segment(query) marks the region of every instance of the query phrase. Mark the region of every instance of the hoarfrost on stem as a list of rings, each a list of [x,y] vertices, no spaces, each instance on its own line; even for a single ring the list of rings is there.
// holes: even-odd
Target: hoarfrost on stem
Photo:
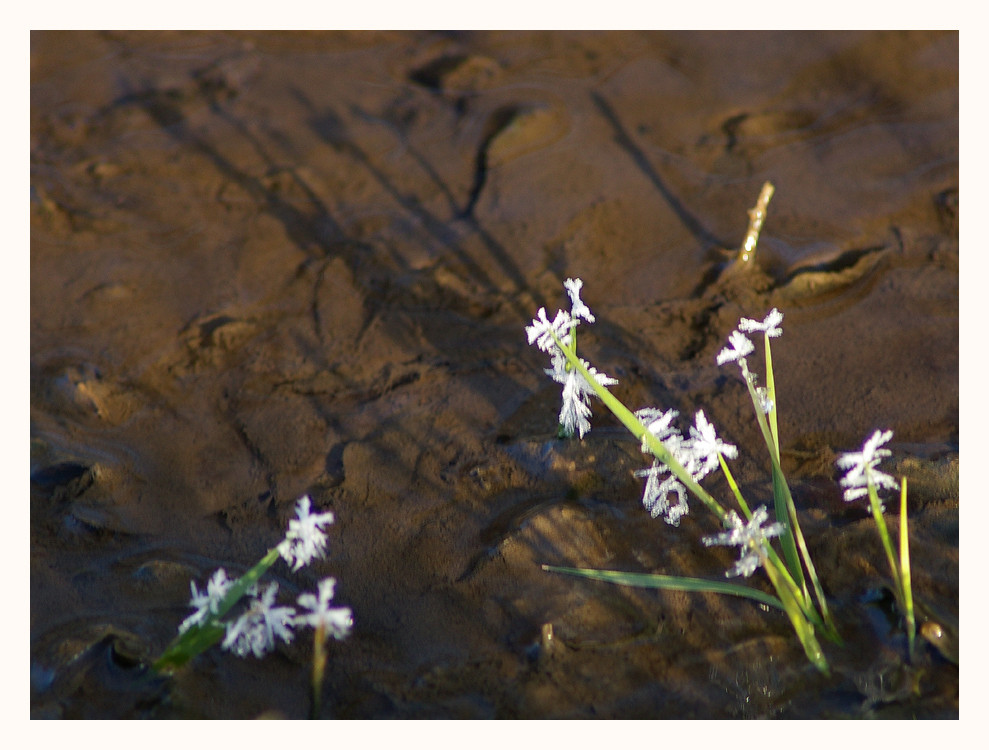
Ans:
[[[768,512],[765,506],[759,506],[753,513],[748,523],[743,521],[733,509],[728,516],[730,527],[728,531],[701,539],[706,546],[718,545],[737,546],[741,547],[741,556],[734,566],[725,573],[729,577],[741,575],[748,578],[762,563],[766,553],[761,548],[768,538],[781,535],[785,529],[781,523],[775,522],[766,526],[762,526],[768,519]]]
[[[222,644],[223,649],[232,651],[242,658],[252,652],[259,659],[274,648],[276,636],[287,643],[292,641],[294,635],[292,629],[295,611],[292,607],[273,607],[278,588],[278,583],[271,583],[262,596],[258,597],[256,585],[253,589],[254,596],[247,610],[235,621],[227,624],[226,636]]]
[[[580,298],[582,280],[569,278],[563,283],[572,303],[571,314],[559,309],[551,322],[544,308],[540,308],[531,324],[525,328],[528,342],[550,355],[552,367],[544,371],[555,381],[563,385],[562,402],[559,418],[563,433],[569,436],[577,433],[581,439],[590,428],[590,396],[596,394],[590,381],[574,366],[568,360],[562,348],[574,354],[575,344],[573,333],[581,318],[591,323],[596,319]],[[604,386],[617,384],[617,380],[599,372],[581,358],[581,364],[595,383]]]
[[[552,357],[553,368],[544,370],[553,380],[563,385],[562,398],[562,405],[559,417],[559,422],[568,436],[577,432],[581,438],[590,428],[589,418],[591,414],[589,403],[589,396],[596,395],[590,384],[576,368],[567,369],[567,359],[558,351],[554,351]],[[599,372],[585,361],[579,360],[594,380],[602,386],[615,385],[617,380]]]
[[[646,477],[646,484],[644,488],[642,501],[644,506],[653,518],[662,516],[669,525],[678,526],[681,517],[689,513],[689,508],[686,497],[686,490],[682,483],[672,473],[660,482],[660,477],[670,469],[660,461],[656,460],[650,468],[633,472],[636,477]],[[676,502],[671,502],[672,494],[676,494]]]
[[[199,592],[194,581],[190,583],[192,595],[190,606],[196,607],[197,611],[184,620],[179,627],[179,634],[183,633],[193,626],[202,624],[211,615],[217,613],[219,605],[233,582],[228,579],[224,568],[219,568],[208,581],[206,588],[203,592]]]
[[[680,413],[672,408],[666,411],[650,407],[637,410],[634,414],[646,427],[649,432],[662,442],[666,440],[673,435],[678,434],[676,429],[672,426],[672,422]],[[643,440],[642,451],[647,454],[649,450],[647,443]]]
[[[642,501],[644,506],[654,518],[661,516],[670,525],[677,526],[682,516],[689,514],[686,488],[665,463],[656,458],[650,468],[633,472],[634,476],[646,478]],[[694,477],[698,462],[690,448],[690,441],[684,439],[672,423],[678,412],[672,408],[666,411],[650,407],[635,411],[635,416],[645,425],[648,432],[655,436],[678,462]],[[641,449],[645,453],[652,452],[644,436]],[[660,481],[661,476],[667,472],[671,474]],[[675,493],[675,502],[670,501]]]
[[[695,416],[695,424],[689,428],[689,437],[685,439],[671,423],[678,413],[672,409],[665,412],[654,408],[643,408],[634,414],[664,446],[693,479],[698,482],[719,467],[719,454],[733,460],[737,455],[737,448],[722,441],[717,435],[714,427],[700,409]],[[688,513],[687,494],[683,484],[666,464],[656,458],[651,468],[634,472],[634,476],[647,478],[643,493],[643,504],[654,518],[662,515],[670,525],[678,525],[680,518]],[[641,450],[646,453],[651,452],[644,437]],[[661,475],[669,471],[671,475],[660,481]],[[671,502],[671,496],[676,493],[676,503]]]

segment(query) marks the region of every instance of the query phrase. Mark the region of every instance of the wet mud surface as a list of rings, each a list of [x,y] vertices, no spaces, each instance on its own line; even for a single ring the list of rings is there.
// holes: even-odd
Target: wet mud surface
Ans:
[[[212,649],[168,680],[146,673],[188,613],[189,581],[202,585],[218,566],[240,574],[279,541],[302,493],[335,514],[328,559],[296,574],[280,563],[271,572],[287,599],[335,575],[337,603],[354,609],[354,634],[331,648],[322,716],[342,718],[956,717],[958,712],[958,34],[401,34],[32,34],[31,138],[31,707],[35,717],[305,717],[311,638],[305,635],[259,662]],[[784,616],[729,597],[629,589],[542,572],[544,564],[717,577],[736,559],[732,551],[700,544],[716,525],[698,503],[676,529],[641,508],[640,448],[599,403],[584,441],[556,439],[559,392],[522,330],[540,306],[563,307],[563,279],[582,277],[585,299],[599,320],[581,333],[581,355],[620,381],[612,390],[627,404],[704,412],[741,454],[732,467],[750,503],[772,502],[768,463],[738,372],[714,362],[738,319],[783,310],[785,335],[773,343],[783,461],[814,559],[846,645],[825,645],[831,677],[810,667]],[[889,472],[909,477],[914,592],[924,604],[925,638],[911,666],[885,583],[890,573],[867,509],[843,503],[833,461],[879,428],[894,430]],[[753,269],[729,268],[759,189],[769,179],[776,186]],[[705,485],[724,498],[728,486],[713,476]]]

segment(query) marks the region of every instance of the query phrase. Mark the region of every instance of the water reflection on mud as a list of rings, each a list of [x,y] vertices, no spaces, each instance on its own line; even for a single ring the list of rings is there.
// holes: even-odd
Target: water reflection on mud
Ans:
[[[32,35],[31,154],[31,710],[38,717],[305,717],[311,641],[301,638],[259,663],[209,651],[168,681],[145,669],[186,617],[190,579],[203,582],[217,566],[240,574],[278,541],[301,493],[335,514],[329,560],[297,575],[280,565],[271,571],[287,598],[335,575],[338,602],[354,609],[355,633],[331,649],[325,717],[951,717],[957,714],[958,460],[958,34],[584,34],[522,33],[410,34],[37,33]],[[558,308],[566,276],[580,277],[598,323],[581,335],[582,354],[621,382],[614,390],[628,405],[703,410],[740,452],[735,476],[757,504],[771,498],[768,470],[741,381],[714,361],[738,318],[783,309],[786,333],[774,347],[783,459],[809,545],[847,645],[827,648],[834,674],[824,678],[808,664],[784,616],[726,597],[621,588],[544,573],[542,563],[703,576],[721,575],[733,553],[698,543],[714,526],[697,507],[676,530],[650,518],[640,505],[640,449],[601,408],[583,442],[554,438],[559,395],[522,331],[538,307]],[[917,663],[904,663],[905,640],[881,593],[889,572],[868,513],[841,501],[833,460],[880,427],[894,430],[892,472],[909,476],[914,585],[928,624]],[[724,272],[760,187],[768,179],[777,186],[752,270]]]

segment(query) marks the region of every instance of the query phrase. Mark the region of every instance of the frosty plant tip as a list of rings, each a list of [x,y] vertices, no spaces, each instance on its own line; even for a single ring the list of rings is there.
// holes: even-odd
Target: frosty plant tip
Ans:
[[[846,472],[840,483],[845,488],[844,498],[847,503],[863,497],[868,497],[870,507],[891,571],[894,595],[904,618],[908,640],[909,652],[912,658],[916,633],[916,625],[912,593],[909,556],[909,544],[906,505],[907,485],[905,476],[898,485],[893,477],[878,470],[877,466],[881,460],[891,455],[890,450],[880,447],[892,439],[892,431],[876,431],[864,444],[861,451],[842,454],[836,461],[837,466]],[[900,490],[900,522],[899,555],[895,554],[883,513],[883,507],[878,494],[883,489]]]
[[[590,427],[590,416],[589,397],[595,393],[588,380],[572,366],[562,352],[564,348],[572,354],[576,351],[576,327],[582,318],[592,324],[595,318],[580,297],[581,279],[568,279],[563,283],[571,299],[571,313],[559,310],[551,323],[547,318],[545,308],[540,308],[531,325],[526,328],[529,343],[550,354],[552,367],[545,372],[555,381],[563,386],[562,398],[563,402],[559,417],[561,436],[570,437],[576,432],[582,438]],[[598,372],[581,360],[585,372],[600,386],[616,384],[617,380]]]
[[[332,513],[311,513],[311,499],[305,495],[297,501],[296,518],[290,520],[286,537],[240,578],[230,579],[222,567],[213,573],[203,590],[199,589],[194,581],[190,583],[191,595],[189,606],[196,610],[179,625],[179,634],[153,666],[157,671],[170,673],[213,645],[222,641],[221,647],[241,657],[253,656],[259,658],[274,650],[278,640],[291,643],[299,627],[312,627],[315,631],[313,678],[313,712],[318,713],[320,690],[326,659],[324,641],[331,636],[339,640],[349,635],[353,623],[351,609],[330,607],[336,579],[323,579],[318,586],[318,595],[304,593],[297,597],[297,604],[306,611],[299,615],[293,606],[276,606],[277,582],[262,589],[257,581],[281,558],[295,571],[326,555],[327,538],[324,527],[334,522]],[[237,617],[224,620],[225,616],[245,597],[249,600]]]
[[[716,517],[725,531],[702,538],[703,544],[739,546],[739,559],[720,580],[675,576],[543,566],[546,570],[633,586],[730,594],[745,597],[784,611],[812,664],[825,673],[829,666],[817,638],[818,633],[836,643],[841,643],[800,527],[793,501],[780,464],[777,404],[770,340],[782,336],[783,313],[774,308],[761,320],[742,318],[715,359],[719,365],[737,364],[768,452],[772,482],[775,520],[770,520],[770,511],[763,505],[751,511],[727,464],[738,456],[737,447],[721,439],[703,410],[698,410],[686,435],[676,427],[677,410],[648,407],[632,412],[606,388],[618,381],[598,371],[576,355],[576,330],[581,321],[594,322],[593,314],[580,297],[581,280],[568,278],[564,285],[572,303],[570,312],[559,310],[551,320],[542,307],[526,330],[528,342],[549,355],[551,367],[544,370],[553,380],[563,385],[560,417],[561,435],[583,437],[590,428],[590,396],[598,397],[641,443],[642,451],[652,457],[652,465],[634,473],[645,480],[642,502],[651,515],[675,526],[690,512],[689,495],[695,498]],[[880,434],[859,453],[839,460],[849,473],[843,481],[852,499],[891,485],[892,479],[875,469],[876,463],[885,454]],[[709,474],[720,469],[725,477],[738,510],[726,507],[699,484]],[[747,359],[757,351],[750,336],[762,334],[767,385],[760,387]],[[777,595],[729,581],[725,578],[748,578],[762,568]],[[905,576],[894,571],[894,581],[902,582]],[[778,539],[782,555],[772,545]]]
[[[773,469],[777,521],[766,528],[762,524],[768,517],[763,507],[752,514],[725,461],[737,457],[737,448],[719,439],[714,426],[700,409],[686,437],[675,427],[676,411],[648,407],[632,412],[605,388],[617,381],[598,372],[576,354],[576,329],[581,319],[590,322],[594,318],[579,296],[581,281],[569,279],[564,283],[571,299],[571,312],[558,311],[551,322],[543,308],[526,329],[528,341],[549,355],[552,367],[545,372],[564,385],[560,422],[564,433],[584,435],[590,427],[589,395],[596,395],[641,443],[642,451],[653,456],[652,466],[636,473],[646,479],[642,502],[654,518],[660,516],[674,526],[689,512],[688,493],[697,498],[720,522],[728,533],[708,538],[710,544],[731,544],[741,546],[742,558],[727,574],[749,576],[762,566],[777,592],[776,598],[752,587],[728,582],[675,576],[639,575],[546,566],[550,570],[638,586],[735,594],[775,606],[787,614],[811,662],[824,672],[828,666],[816,636],[818,630],[837,641],[838,637],[801,537],[803,561],[798,557],[794,531],[800,532],[780,467],[776,431],[774,383],[771,372],[770,339],[781,335],[782,314],[775,309],[762,321],[743,319],[728,340],[730,345],[717,356],[720,364],[736,362],[740,368],[768,446]],[[718,467],[725,475],[746,521],[726,508],[700,485],[701,480]],[[745,333],[763,332],[767,354],[767,388],[758,391],[746,359],[756,349]],[[771,546],[770,539],[781,537],[786,563]],[[808,591],[804,569],[815,584],[816,603]],[[773,418],[767,423],[767,411]]]

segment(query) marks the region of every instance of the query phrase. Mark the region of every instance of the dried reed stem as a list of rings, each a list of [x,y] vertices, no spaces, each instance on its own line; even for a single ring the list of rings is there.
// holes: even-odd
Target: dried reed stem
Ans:
[[[763,186],[756,204],[748,213],[750,219],[747,234],[736,259],[744,264],[750,263],[754,256],[760,232],[765,219],[767,206],[774,192],[774,187],[771,182],[766,182]]]

